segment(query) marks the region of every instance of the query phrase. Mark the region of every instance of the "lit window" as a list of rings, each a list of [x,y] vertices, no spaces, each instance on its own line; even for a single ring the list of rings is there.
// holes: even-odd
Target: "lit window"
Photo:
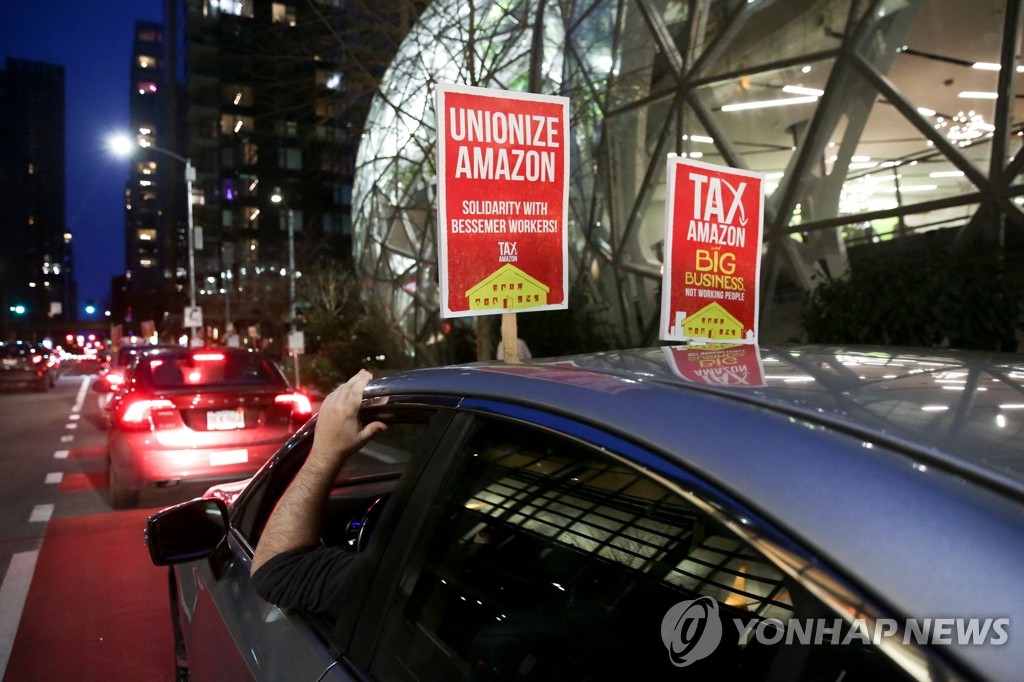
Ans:
[[[316,72],[316,80],[317,84],[327,89],[334,91],[343,91],[343,73],[335,71],[320,70]]]
[[[237,190],[236,196],[256,196],[258,188],[259,181],[257,176],[249,174],[239,174],[236,186]]]
[[[255,165],[258,161],[259,156],[258,153],[258,145],[251,143],[244,143],[242,146],[242,152],[245,165]]]
[[[253,10],[253,4],[252,0],[214,0],[214,6],[221,12],[237,16],[243,16],[251,18]]]
[[[296,19],[295,8],[288,4],[276,2],[272,4],[272,19],[273,23],[283,23],[292,26],[296,26]]]
[[[221,118],[221,134],[231,134],[245,131],[250,133],[254,128],[254,121],[252,117],[248,116],[238,116],[230,114],[224,114]]]
[[[251,87],[238,84],[226,83],[221,86],[222,101],[233,106],[245,107],[249,107],[253,105],[254,101],[253,91]]]

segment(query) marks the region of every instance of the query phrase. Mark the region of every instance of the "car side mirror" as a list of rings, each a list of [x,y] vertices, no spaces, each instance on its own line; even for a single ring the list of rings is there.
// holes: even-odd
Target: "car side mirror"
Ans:
[[[228,535],[228,512],[226,504],[222,500],[201,498],[185,502],[160,511],[148,517],[144,537],[153,563],[158,566],[169,565],[206,558],[214,552]]]
[[[109,393],[113,391],[112,387],[106,380],[98,379],[92,383],[92,390],[101,393]]]

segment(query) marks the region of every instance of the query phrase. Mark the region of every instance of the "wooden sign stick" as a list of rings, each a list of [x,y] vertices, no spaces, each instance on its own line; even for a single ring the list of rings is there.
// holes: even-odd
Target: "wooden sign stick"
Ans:
[[[507,363],[519,363],[517,323],[516,313],[502,313],[501,327],[504,361]]]

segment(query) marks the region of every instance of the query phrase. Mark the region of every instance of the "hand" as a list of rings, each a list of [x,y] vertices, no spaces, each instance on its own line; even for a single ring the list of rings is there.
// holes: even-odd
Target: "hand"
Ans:
[[[351,454],[359,450],[376,434],[386,429],[386,425],[378,421],[363,425],[359,419],[359,412],[362,402],[364,388],[372,378],[371,374],[365,370],[360,371],[333,391],[325,398],[318,415],[313,444],[309,460],[323,460],[328,466],[335,467]]]

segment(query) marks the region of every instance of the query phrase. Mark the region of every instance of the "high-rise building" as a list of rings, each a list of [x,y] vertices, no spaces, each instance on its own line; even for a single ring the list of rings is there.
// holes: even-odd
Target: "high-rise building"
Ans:
[[[5,68],[0,73],[0,207],[0,321],[5,337],[14,334],[38,336],[44,334],[49,321],[75,318],[76,292],[73,278],[71,237],[66,228],[65,203],[65,72],[62,66],[19,59],[7,58]]]
[[[291,318],[291,284],[313,265],[351,268],[351,200],[357,147],[372,93],[423,3],[399,0],[371,3],[341,3],[334,0],[295,3],[266,0],[167,0],[163,25],[138,22],[131,66],[131,123],[137,144],[126,189],[126,272],[114,282],[114,317],[136,328],[143,319],[153,319],[160,334],[175,337],[185,333],[181,312],[193,299],[203,312],[203,336],[217,340],[230,328],[280,340]],[[190,166],[195,172],[187,202],[186,169]]]
[[[125,273],[116,280],[113,302],[113,321],[124,325],[124,332],[137,331],[142,320],[160,320],[166,310],[179,310],[180,302],[175,295],[178,260],[177,240],[180,230],[178,223],[184,219],[184,196],[177,178],[183,175],[181,164],[162,150],[174,153],[175,142],[168,115],[169,97],[174,85],[167,75],[163,25],[141,21],[136,24],[131,58],[129,88],[129,119],[130,131],[139,147],[129,159],[129,176],[125,188]]]
[[[350,202],[355,149],[349,138],[351,113],[341,105],[345,82],[341,69],[343,44],[337,39],[343,11],[332,2],[290,3],[256,0],[222,2],[215,0],[185,0],[177,16],[168,17],[168,28],[182,35],[181,149],[198,173],[193,188],[194,256],[197,298],[209,334],[222,334],[229,323],[236,328],[260,326],[260,334],[280,338],[289,316],[290,249],[294,249],[296,263],[310,263],[317,258],[341,259],[350,256]]]

